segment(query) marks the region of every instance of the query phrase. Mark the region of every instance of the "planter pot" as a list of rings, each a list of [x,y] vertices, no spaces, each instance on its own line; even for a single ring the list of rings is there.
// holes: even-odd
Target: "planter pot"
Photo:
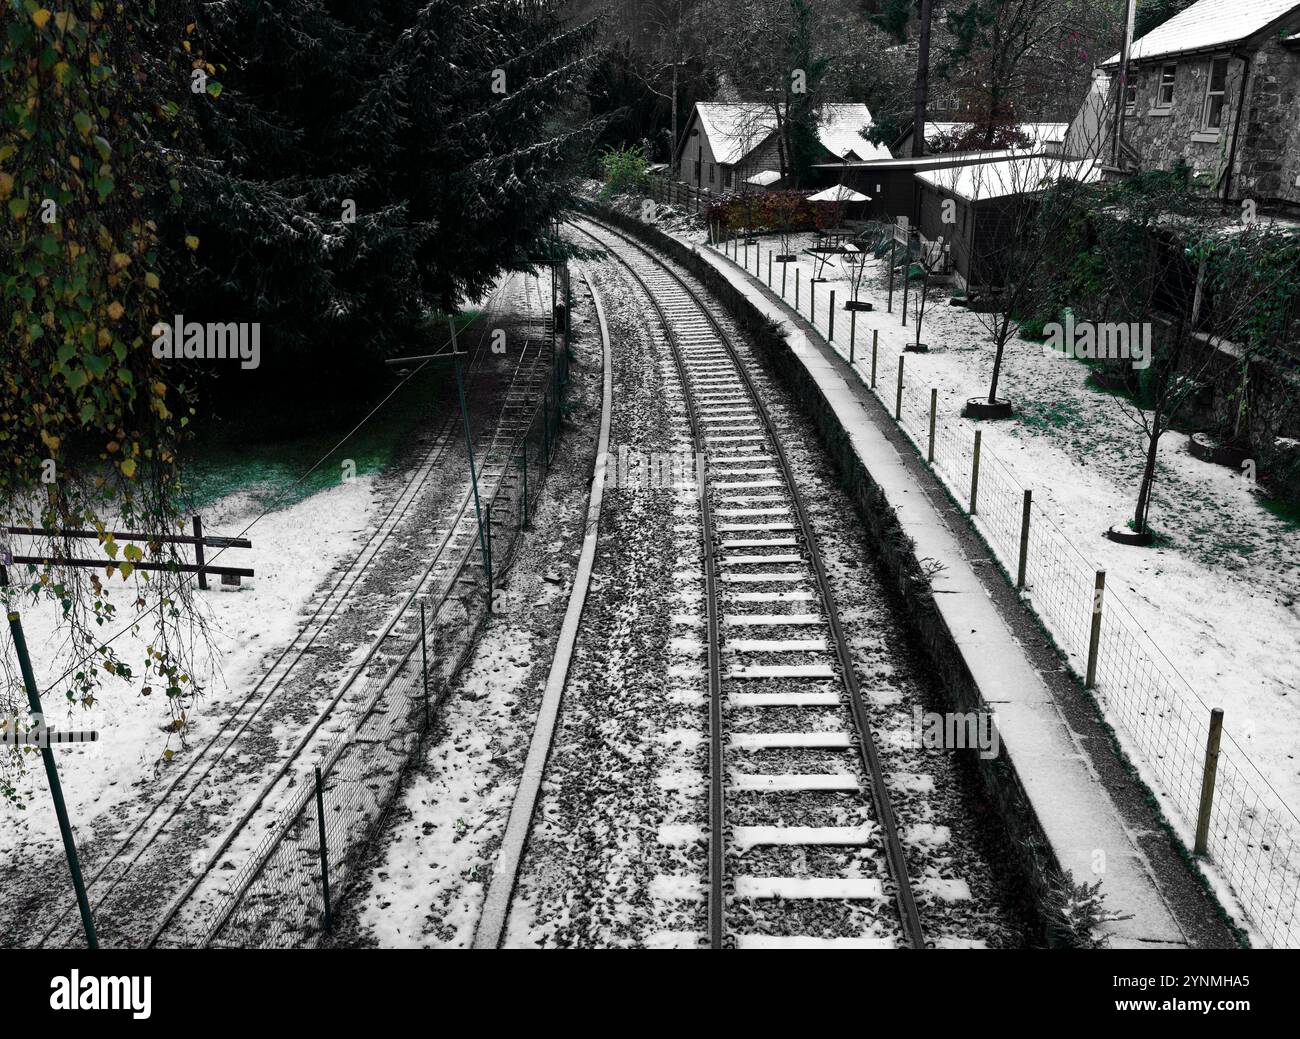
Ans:
[[[1240,470],[1244,463],[1254,455],[1249,449],[1227,445],[1221,445],[1212,438],[1204,434],[1194,434],[1188,439],[1188,452],[1200,460],[1233,469]]]
[[[904,352],[909,353],[929,353],[929,346],[925,343],[907,343],[904,348]],[[1011,406],[1008,403],[1008,408]]]
[[[844,310],[848,311],[867,312],[871,312],[874,308],[871,302],[863,300],[850,300],[845,302],[844,306]]]
[[[1118,544],[1141,547],[1148,547],[1154,543],[1154,534],[1149,528],[1143,533],[1137,533],[1129,529],[1118,529],[1111,527],[1104,535],[1107,539]]]
[[[1014,407],[1010,401],[998,400],[991,405],[985,397],[969,399],[962,411],[962,417],[978,420],[1002,420],[1012,417]]]

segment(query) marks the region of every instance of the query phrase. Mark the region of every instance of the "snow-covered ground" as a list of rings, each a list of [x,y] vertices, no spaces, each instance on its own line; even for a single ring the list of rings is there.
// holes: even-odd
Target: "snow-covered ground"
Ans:
[[[196,680],[207,690],[193,711],[189,741],[204,742],[227,715],[225,707],[253,684],[263,655],[292,639],[311,594],[341,560],[352,554],[371,522],[375,478],[368,476],[349,480],[258,520],[247,534],[254,548],[226,552],[221,562],[254,568],[257,576],[236,588],[223,588],[215,578],[207,591],[194,593],[211,632],[208,644],[196,643]],[[57,727],[98,731],[97,743],[60,747],[57,753],[62,787],[76,829],[90,829],[113,809],[156,786],[159,794],[170,777],[155,770],[168,743],[169,714],[161,697],[140,695],[148,681],[140,677],[130,681],[107,675],[93,705],[64,710],[56,691],[47,696],[48,720]],[[60,840],[41,765],[34,757],[17,786],[27,810],[5,809],[7,826],[0,827],[0,854],[45,854]],[[18,604],[38,684],[45,689],[75,659],[56,625],[57,605],[24,601]],[[237,536],[260,512],[244,491],[218,501],[204,512],[205,534]],[[139,633],[127,632],[118,639],[119,655],[138,669],[150,632],[146,624]],[[113,598],[124,600],[127,587],[117,585]],[[121,622],[105,635],[130,626]]]
[[[1150,637],[1165,666],[1177,670],[1206,705],[1224,707],[1227,731],[1296,813],[1300,813],[1300,762],[1296,760],[1300,705],[1300,530],[1266,509],[1238,472],[1196,460],[1186,450],[1186,437],[1174,431],[1162,439],[1151,524],[1166,540],[1150,549],[1119,546],[1101,536],[1109,526],[1123,528],[1136,503],[1144,440],[1115,398],[1086,386],[1088,367],[1047,352],[1041,344],[1015,337],[1008,346],[998,394],[1017,405],[1013,421],[973,424],[958,417],[966,399],[987,394],[993,359],[988,333],[977,314],[950,305],[947,291],[932,291],[921,333],[931,352],[907,355],[905,366],[906,408],[916,416],[928,410],[929,389],[938,388],[939,439],[958,430],[982,429],[982,471],[999,462],[1019,487],[1033,489],[1035,502],[1079,553],[1078,568],[1106,569],[1108,599],[1121,602]],[[892,408],[900,348],[915,339],[915,308],[909,307],[907,329],[901,326],[901,296],[896,289],[893,314],[885,312],[885,261],[872,263],[864,296],[880,308],[857,316],[857,355],[860,371],[869,372],[872,331],[879,332],[878,391]],[[816,290],[816,327],[827,330],[832,288],[840,304],[850,293],[836,265],[828,265]],[[793,301],[794,267],[801,269],[801,313],[809,315],[808,287],[815,261],[801,251],[813,242],[808,235],[797,243],[801,258],[788,272],[787,299]],[[849,317],[841,308],[836,315],[835,345],[848,355]],[[1019,511],[1019,489],[1013,502],[999,504]],[[995,510],[982,491],[983,513]],[[923,424],[912,420],[908,431],[923,432]],[[766,281],[766,258],[758,268]],[[959,501],[969,487],[957,487]]]

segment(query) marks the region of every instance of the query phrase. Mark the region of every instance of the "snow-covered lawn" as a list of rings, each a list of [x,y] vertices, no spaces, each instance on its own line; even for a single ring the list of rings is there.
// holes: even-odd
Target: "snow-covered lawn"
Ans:
[[[192,745],[202,745],[222,724],[229,708],[255,682],[263,656],[289,642],[301,623],[301,613],[315,589],[344,557],[350,556],[369,525],[374,496],[374,477],[349,480],[258,520],[248,534],[254,548],[224,552],[221,563],[255,569],[256,577],[235,588],[224,588],[213,578],[207,591],[194,593],[210,628],[210,644],[196,643],[196,678],[206,691],[194,710],[188,739]],[[107,676],[93,706],[68,709],[57,689],[45,698],[49,721],[58,728],[97,730],[97,743],[60,747],[57,753],[61,782],[75,828],[88,831],[99,823],[111,825],[109,813],[139,795],[149,802],[160,795],[170,777],[154,773],[168,744],[166,703],[140,694],[147,682],[138,676],[133,682]],[[18,785],[27,810],[3,808],[6,825],[0,828],[0,854],[39,857],[58,847],[58,830],[40,763],[34,757]],[[75,659],[56,624],[57,606],[25,600],[18,604],[39,687],[45,689]],[[238,535],[260,511],[245,491],[209,505],[203,517],[207,535]],[[129,631],[118,639],[119,655],[138,670],[150,629],[146,624],[138,635]],[[125,585],[108,582],[119,602],[127,596]],[[129,611],[123,601],[119,614],[125,618]],[[106,637],[129,625],[119,623]]]
[[[1020,488],[1033,489],[1035,502],[1079,552],[1078,567],[1107,570],[1107,597],[1122,602],[1162,654],[1207,705],[1225,708],[1227,730],[1293,809],[1300,812],[1300,764],[1296,760],[1300,702],[1300,529],[1269,511],[1238,472],[1196,460],[1186,450],[1186,436],[1172,431],[1162,441],[1151,523],[1166,540],[1149,549],[1118,546],[1101,536],[1108,526],[1123,528],[1136,502],[1145,441],[1114,397],[1086,386],[1087,366],[1050,354],[1038,343],[1014,337],[1008,347],[998,394],[1017,405],[1013,421],[973,423],[959,417],[966,399],[987,394],[994,355],[981,316],[950,304],[948,291],[932,289],[921,333],[931,352],[907,355],[905,363],[905,425],[924,439],[931,387],[938,389],[938,411],[940,454],[961,449],[974,428],[982,429],[982,486],[997,462],[1006,468],[1014,500],[994,504],[981,489],[981,513],[1012,509],[1019,524]],[[863,295],[879,308],[857,316],[857,366],[869,379],[872,332],[879,333],[878,393],[893,411],[899,352],[915,338],[915,307],[910,304],[906,329],[901,324],[901,285],[896,287],[893,314],[885,312],[885,261],[872,261]],[[845,355],[849,353],[850,319],[840,304],[852,293],[837,264],[828,264],[816,289],[816,328],[827,333],[831,290],[837,291],[834,345]],[[787,279],[787,302],[793,302],[794,267],[801,269],[801,313],[807,316],[814,259],[802,252],[813,240],[803,235]],[[764,239],[758,273],[766,283],[766,254],[777,242]],[[957,499],[964,502],[970,490],[965,481],[954,481]]]

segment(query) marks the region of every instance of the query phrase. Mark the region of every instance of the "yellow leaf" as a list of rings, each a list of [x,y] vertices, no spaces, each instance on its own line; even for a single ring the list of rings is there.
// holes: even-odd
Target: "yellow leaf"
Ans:
[[[43,7],[31,13],[31,17],[33,21],[39,29],[43,29],[51,17],[51,12]]]
[[[160,286],[160,281],[158,275],[153,272],[147,272],[145,276],[146,287],[157,290]]]
[[[199,246],[199,237],[192,235],[188,235],[185,239],[185,243],[188,248],[196,251]]]
[[[174,755],[174,751],[171,749],[165,749],[162,756],[165,760],[169,762],[173,759]]]
[[[41,439],[52,452],[57,452],[61,442],[59,437],[50,435],[46,430],[42,429],[40,432]]]
[[[126,580],[134,570],[134,566],[128,562],[119,562],[117,565],[119,572],[122,574],[123,580]]]
[[[78,23],[75,16],[66,12],[60,12],[54,15],[55,24],[61,32],[66,33]]]
[[[124,475],[129,479],[134,477],[136,470],[136,461],[132,458],[126,458],[120,464],[120,468]]]
[[[111,320],[116,321],[120,319],[124,312],[124,306],[118,301],[114,301],[109,306],[107,310],[109,316]]]
[[[165,397],[167,391],[167,387],[165,383],[161,381],[155,381],[152,385],[152,389],[154,394],[160,397]]]
[[[111,258],[111,264],[115,270],[120,270],[125,268],[131,264],[131,258],[124,253],[119,252],[113,254]]]
[[[14,182],[13,177],[9,174],[4,172],[0,172],[0,200],[5,200],[12,194]]]

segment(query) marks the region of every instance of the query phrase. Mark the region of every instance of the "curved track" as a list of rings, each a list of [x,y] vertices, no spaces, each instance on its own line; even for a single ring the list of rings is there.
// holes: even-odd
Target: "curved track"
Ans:
[[[376,559],[397,532],[460,434],[459,416],[451,414],[440,425],[426,454],[345,570],[336,579],[291,641],[282,649],[246,695],[234,705],[226,724],[198,748],[156,801],[87,877],[88,894],[96,913],[120,900],[114,897],[122,884],[129,888],[133,871],[168,830],[184,824],[184,810],[210,783],[214,773],[269,704],[273,704],[304,656],[310,652],[371,569]],[[317,717],[213,855],[209,856],[180,899],[174,900],[154,925],[146,944],[153,945],[185,899],[210,871],[275,783],[283,777],[392,632],[401,611],[396,612]],[[71,901],[56,914],[36,944],[41,948],[55,939],[61,947],[77,943]],[[469,498],[462,501],[455,520],[444,529],[432,564],[423,572],[409,598],[413,598],[460,528]],[[467,370],[471,377],[480,370],[485,358],[486,331],[480,336]],[[529,279],[524,280],[519,295],[526,308],[545,310],[539,289],[534,301]],[[515,277],[506,279],[484,308],[491,313],[500,307],[500,298],[516,287]]]
[[[925,940],[892,805],[836,602],[804,503],[779,436],[731,336],[698,293],[670,265],[622,233],[588,217],[572,225],[600,244],[640,287],[673,354],[684,393],[697,459],[697,484],[703,528],[710,722],[708,935],[711,947],[925,947]],[[726,726],[733,712],[750,711],[782,721],[839,706],[850,725],[835,731],[772,731],[765,725],[727,737]],[[855,847],[883,854],[887,872],[880,876],[816,874],[817,849]],[[817,818],[821,799],[840,794],[859,799],[863,825],[806,825],[799,820],[804,811]],[[769,925],[774,912],[792,917],[777,935],[731,923],[737,903],[761,904]],[[757,848],[785,853],[786,876],[746,876],[744,856]],[[797,771],[802,757],[856,752],[859,768],[853,772]],[[819,911],[833,903],[861,932],[847,937],[843,923],[827,928]],[[749,755],[775,756],[782,767],[763,774],[746,770]],[[731,826],[732,809],[744,805],[747,818],[767,812],[778,818]],[[887,921],[880,907],[892,901],[895,911]]]

